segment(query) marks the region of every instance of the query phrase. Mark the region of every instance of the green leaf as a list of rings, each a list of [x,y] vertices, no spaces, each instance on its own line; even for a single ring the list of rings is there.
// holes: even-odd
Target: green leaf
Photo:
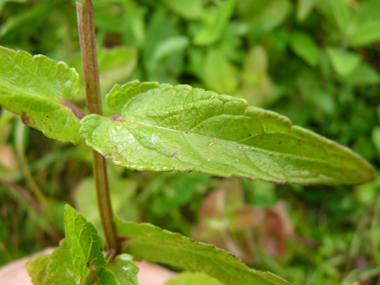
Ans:
[[[356,86],[375,85],[379,83],[380,81],[380,76],[378,72],[373,68],[370,66],[366,64],[361,64],[352,72],[347,76],[342,78],[342,81],[348,84],[351,84]]]
[[[286,18],[290,12],[292,8],[292,3],[288,0],[268,0],[264,1],[238,1],[238,5],[239,11],[244,17],[243,17],[248,23],[249,21],[250,28],[258,30],[261,32],[268,32],[279,26]]]
[[[207,13],[205,12],[204,18],[208,20],[207,21],[204,28],[202,29],[195,35],[194,40],[194,45],[211,45],[215,43],[220,39],[221,35],[225,28],[229,20],[233,13],[237,0],[227,0],[222,2],[215,12],[211,14],[211,11]]]
[[[70,69],[65,63],[61,62],[58,63],[44,56],[40,55],[32,56],[26,52],[22,51],[15,52],[15,51],[0,46],[0,105],[6,109],[21,116],[24,123],[30,126],[40,130],[48,137],[57,139],[61,141],[70,141],[73,143],[78,143],[80,139],[79,135],[80,121],[84,114],[75,106],[70,104],[68,100],[76,95],[79,89],[79,84],[78,75],[74,69]]]
[[[117,83],[121,83],[126,81],[131,75],[136,66],[137,62],[137,52],[134,48],[126,47],[118,47],[110,49],[102,48],[97,50],[97,57],[99,69],[100,84],[102,93],[108,92],[113,85]],[[83,70],[81,58],[80,53],[68,62],[69,66],[74,67],[78,72],[82,81],[82,85],[84,85],[83,80]],[[83,92],[82,97],[85,97],[84,87],[82,88]]]
[[[321,13],[333,23],[334,23],[339,30],[342,37],[345,38],[349,26],[350,16],[350,11],[348,6],[344,0],[336,0],[332,1],[328,0],[319,0],[314,2]]]
[[[254,107],[248,107],[245,100],[184,85],[172,86],[168,84],[144,83],[133,81],[121,87],[117,85],[111,90],[106,99],[111,108],[117,111],[118,116],[111,118],[95,115],[86,116],[82,121],[81,133],[91,147],[118,165],[134,170],[169,171],[175,170],[181,172],[198,171],[206,174],[227,177],[232,175],[280,183],[294,183],[307,185],[318,184],[350,184],[363,183],[374,179],[375,175],[371,166],[358,155],[350,150],[314,133],[297,126],[292,127],[289,119],[273,112]],[[149,90],[141,93],[137,90]]]
[[[46,268],[46,276],[44,280],[43,285],[54,284],[76,285],[80,282],[81,278],[80,274],[75,266],[74,266],[72,254],[70,251],[70,248],[66,240],[62,240],[59,247],[50,255],[50,262]]]
[[[120,285],[137,285],[137,274],[139,270],[137,264],[133,261],[133,257],[127,254],[121,254],[116,257],[111,264],[110,264],[106,267],[113,273],[115,277],[118,281]]]
[[[50,261],[49,255],[40,255],[42,256],[38,256],[31,259],[27,262],[26,267],[28,273],[32,278],[32,283],[35,285],[42,285],[45,277],[46,277],[46,273],[45,271],[47,266]]]
[[[162,0],[167,6],[175,12],[187,19],[196,19],[200,18],[203,9],[202,4],[202,0],[194,0],[190,1],[186,0]]]
[[[261,46],[257,46],[249,50],[243,64],[243,69],[241,75],[241,81],[240,95],[245,98],[250,105],[256,106],[260,106],[263,104],[264,98],[272,92],[273,88],[272,83],[268,74],[268,56],[266,50]]]
[[[207,54],[205,59],[204,66],[204,72],[205,82],[208,88],[215,90],[220,93],[227,93],[231,94],[235,92],[238,86],[238,82],[235,68],[227,58],[223,54],[216,50],[210,49]]]
[[[93,225],[85,220],[83,216],[79,214],[70,206],[66,204],[64,217],[65,223],[65,233],[67,242],[70,247],[70,250],[73,257],[73,262],[79,273],[82,280],[84,280],[89,275],[90,267],[96,268],[107,264],[102,252],[102,243]]]
[[[371,22],[367,22],[360,26],[356,32],[350,39],[350,45],[353,46],[361,46],[368,45],[375,42],[380,40],[380,21],[373,21]]]
[[[297,17],[298,21],[304,21],[310,13],[312,10],[315,4],[316,0],[299,0],[297,6]]]
[[[94,283],[108,285],[117,285],[128,284],[126,280],[122,281],[125,283],[119,283],[114,274],[106,267],[107,263],[102,251],[102,243],[94,227],[91,223],[87,222],[85,218],[74,210],[71,206],[66,205],[65,210],[65,228],[66,240],[69,247],[73,265],[81,281],[81,284],[89,285]],[[117,264],[113,267],[117,269],[118,265]],[[118,264],[123,261],[122,257]],[[134,279],[130,280],[133,285]],[[118,270],[117,274],[121,274]]]
[[[312,37],[309,34],[301,32],[293,32],[290,36],[290,45],[292,49],[296,54],[307,62],[311,67],[315,67],[318,63],[320,59],[320,54],[321,54],[320,50],[318,46],[314,41]]]
[[[326,50],[334,68],[338,74],[342,76],[346,76],[349,74],[359,65],[360,61],[360,57],[357,53],[341,50],[337,48],[330,47],[326,49]]]
[[[221,283],[217,280],[211,277],[206,274],[198,272],[194,273],[190,272],[184,272],[179,274],[175,277],[168,280],[164,285],[201,285],[199,284],[206,285],[223,285],[223,283]]]
[[[115,217],[115,224],[117,231],[120,236],[129,238],[125,250],[137,258],[143,258],[152,262],[158,262],[184,268],[193,271],[202,272],[214,278],[227,285],[243,285],[254,284],[259,285],[263,284],[268,285],[272,284],[281,285],[290,284],[277,276],[268,272],[263,272],[251,269],[237,259],[232,254],[208,244],[197,242],[192,239],[173,232],[166,231],[147,223],[139,224],[131,222],[127,222]]]

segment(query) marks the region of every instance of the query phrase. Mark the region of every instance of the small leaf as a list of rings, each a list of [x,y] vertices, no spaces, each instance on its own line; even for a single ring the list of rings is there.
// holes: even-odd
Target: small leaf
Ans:
[[[197,19],[201,16],[203,8],[202,5],[202,0],[190,0],[192,1],[184,0],[162,0],[167,6],[175,12],[187,19]]]
[[[172,171],[187,172],[195,170],[206,174],[226,177],[235,176],[281,183],[294,183],[306,185],[319,184],[351,184],[364,183],[374,179],[375,175],[371,166],[358,155],[350,150],[314,133],[297,126],[291,126],[289,119],[273,112],[254,107],[248,107],[245,100],[184,85],[173,86],[168,84],[144,83],[133,81],[121,87],[116,85],[107,96],[106,100],[110,107],[118,112],[118,117],[108,118],[94,114],[87,116],[81,121],[82,125],[81,132],[88,145],[118,165],[141,171]],[[139,90],[148,90],[140,93]]]
[[[102,243],[93,225],[85,220],[83,216],[79,214],[70,206],[66,204],[65,211],[65,233],[67,242],[70,247],[70,250],[73,257],[73,262],[80,275],[81,279],[85,279],[89,273],[89,267],[97,268],[97,267],[106,265],[106,261],[102,252]]]
[[[315,4],[316,0],[299,0],[297,6],[297,17],[298,21],[304,21],[310,13],[312,10]]]
[[[208,46],[213,44],[219,40],[222,33],[228,21],[232,15],[236,4],[237,0],[227,0],[222,2],[215,12],[216,13],[206,13],[205,18],[209,21],[205,23],[205,27],[196,34],[194,38],[194,45],[204,45]]]
[[[336,70],[339,75],[346,76],[349,74],[359,65],[360,61],[360,57],[357,53],[341,50],[337,48],[330,47],[326,49],[326,50],[335,70]]]
[[[366,64],[361,64],[352,72],[349,75],[342,78],[342,81],[348,84],[351,84],[356,86],[375,85],[379,83],[380,81],[380,76],[378,72],[373,68],[370,66]]]
[[[262,32],[268,32],[279,26],[286,18],[291,11],[292,7],[292,3],[288,0],[268,0],[264,1],[238,1],[238,5],[239,11],[244,17],[243,17],[249,24],[251,28],[260,31],[259,34]]]
[[[42,256],[38,256],[31,259],[27,262],[26,267],[28,273],[32,278],[32,283],[35,285],[42,285],[45,277],[46,277],[46,273],[45,271],[47,266],[50,261],[49,255],[40,255]]]
[[[26,52],[22,51],[15,52],[15,51],[0,46],[0,105],[6,109],[21,116],[24,123],[30,126],[40,130],[48,137],[57,139],[61,141],[70,141],[73,143],[78,143],[80,139],[79,135],[80,121],[84,114],[76,107],[67,101],[76,95],[79,89],[79,78],[74,69],[70,69],[65,63],[61,62],[58,63],[44,56],[40,55],[32,56]]]
[[[65,228],[66,240],[69,247],[73,265],[80,278],[82,284],[89,285],[95,283],[105,285],[122,285],[117,280],[113,273],[106,266],[107,264],[102,251],[102,243],[94,227],[91,223],[87,222],[85,218],[74,210],[71,206],[66,205],[65,210]]]
[[[220,93],[228,93],[230,94],[235,92],[237,88],[238,82],[236,74],[234,67],[226,57],[221,53],[219,51],[210,49],[206,56],[204,67],[204,72],[205,82],[207,86],[211,89],[215,90]]]
[[[290,45],[292,49],[296,54],[307,62],[311,67],[315,67],[319,61],[320,57],[320,50],[318,46],[314,41],[312,37],[306,33],[300,32],[293,32],[290,36]]]
[[[139,270],[138,266],[137,265],[133,260],[132,256],[131,256],[127,254],[121,254],[116,257],[111,264],[110,264],[106,267],[113,273],[115,277],[118,281],[120,285],[137,285],[137,274]]]
[[[237,259],[231,254],[214,246],[198,242],[177,233],[173,233],[159,228],[147,223],[139,224],[131,222],[126,222],[116,217],[115,222],[118,235],[129,238],[125,250],[137,258],[143,258],[152,262],[158,262],[184,268],[193,271],[202,272],[214,278],[227,285],[269,284],[278,285],[290,284],[272,273],[258,271],[251,269]]]
[[[217,280],[211,277],[206,274],[198,272],[194,273],[190,272],[184,272],[179,274],[175,277],[168,280],[164,285],[223,285],[223,283],[221,283]]]
[[[367,22],[360,26],[356,33],[351,37],[350,41],[350,45],[353,46],[362,46],[367,45],[380,40],[380,21],[370,21],[372,22]]]

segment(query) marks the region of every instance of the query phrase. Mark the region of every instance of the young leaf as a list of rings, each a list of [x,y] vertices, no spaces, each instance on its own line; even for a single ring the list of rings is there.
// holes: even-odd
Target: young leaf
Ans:
[[[65,211],[65,233],[67,242],[70,247],[70,251],[73,258],[73,263],[77,269],[82,280],[85,280],[89,275],[91,268],[98,268],[106,265],[106,261],[102,252],[102,243],[93,225],[86,221],[84,217],[76,212],[73,208],[66,204]]]
[[[40,255],[42,256],[38,256],[31,259],[27,262],[26,267],[28,273],[32,278],[32,283],[35,285],[42,285],[45,277],[46,277],[46,268],[47,266],[50,261],[49,255]]]
[[[61,141],[70,141],[76,144],[80,139],[79,135],[80,121],[84,114],[76,107],[68,102],[69,99],[77,94],[79,89],[79,78],[74,69],[70,69],[65,63],[61,62],[58,63],[44,56],[40,55],[32,56],[26,52],[22,51],[15,52],[15,51],[0,46],[0,105],[6,109],[21,116],[24,123],[30,126],[40,130],[48,137],[57,139]]]
[[[116,259],[116,264],[112,265],[112,270],[106,268],[107,263],[102,252],[102,243],[93,225],[85,220],[83,216],[79,214],[70,206],[66,204],[65,211],[65,231],[67,244],[69,248],[70,257],[65,253],[59,253],[60,258],[65,257],[67,262],[60,261],[60,264],[68,264],[63,268],[67,271],[73,272],[73,276],[77,274],[76,280],[80,279],[81,284],[95,284],[114,285],[135,284],[136,277],[133,277],[137,269],[132,265],[132,261],[122,256]],[[61,269],[53,266],[53,272],[59,273]],[[122,276],[128,279],[118,279]],[[123,270],[127,271],[131,270],[131,272],[123,272]],[[71,263],[66,263],[71,259]],[[116,277],[112,271],[118,275]]]
[[[267,272],[263,272],[251,269],[237,259],[232,254],[208,244],[197,242],[192,239],[173,232],[166,231],[147,223],[139,224],[132,222],[127,222],[115,217],[115,224],[118,234],[121,236],[129,238],[125,250],[137,258],[143,258],[152,262],[158,262],[184,268],[193,271],[202,272],[214,278],[227,285],[233,285],[237,284],[242,285],[254,284],[259,285],[263,284],[268,285],[283,285],[290,284],[274,274]]]
[[[184,85],[172,86],[168,84],[144,83],[134,81],[122,86],[115,86],[107,96],[106,100],[111,109],[115,110],[119,116],[108,118],[94,114],[85,117],[82,121],[81,133],[86,140],[87,144],[116,164],[133,170],[170,171],[175,170],[181,172],[198,171],[206,174],[226,177],[235,176],[281,183],[294,183],[307,185],[316,184],[350,184],[363,183],[374,179],[375,175],[371,166],[357,154],[348,149],[303,128],[292,125],[288,119],[276,113],[253,107],[248,107],[245,100]]]
[[[198,272],[194,273],[190,272],[184,272],[179,274],[175,277],[168,280],[164,285],[200,285],[198,284],[207,285],[223,285],[223,283],[221,283],[217,280],[211,277],[206,274]]]

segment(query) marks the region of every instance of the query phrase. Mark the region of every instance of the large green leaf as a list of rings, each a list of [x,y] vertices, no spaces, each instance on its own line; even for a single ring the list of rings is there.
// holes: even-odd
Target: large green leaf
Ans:
[[[65,63],[61,62],[58,63],[44,56],[40,55],[32,56],[26,52],[22,51],[17,52],[0,46],[0,105],[6,109],[21,116],[24,123],[40,130],[48,137],[57,139],[61,141],[70,141],[76,144],[80,139],[79,135],[80,121],[84,114],[74,105],[70,104],[68,100],[77,94],[79,89],[79,78],[74,69],[70,69]]]
[[[251,269],[237,259],[232,254],[208,244],[197,242],[192,239],[173,232],[166,231],[147,223],[139,224],[131,222],[126,222],[116,217],[115,222],[117,231],[120,236],[129,238],[125,250],[137,258],[143,258],[152,262],[158,262],[184,268],[193,271],[203,272],[217,279],[221,282],[227,285],[249,285],[253,284],[258,285],[284,285],[290,284],[277,276],[269,272],[263,272]]]
[[[144,83],[134,81],[122,86],[115,86],[107,96],[107,103],[118,115],[110,119],[99,115],[88,115],[82,121],[81,132],[88,145],[118,165],[138,170],[190,172],[194,170],[206,174],[227,177],[232,175],[281,183],[316,184],[348,184],[363,183],[374,179],[375,175],[371,166],[358,155],[350,150],[314,133],[297,126],[292,126],[290,120],[276,113],[253,107],[248,107],[245,100],[184,85],[173,86],[168,84]]]

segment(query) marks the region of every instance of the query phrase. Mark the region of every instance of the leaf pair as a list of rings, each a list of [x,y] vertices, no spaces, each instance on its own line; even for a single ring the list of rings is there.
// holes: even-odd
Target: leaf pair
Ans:
[[[248,106],[245,100],[185,85],[174,86],[167,84],[131,82],[122,86],[116,85],[106,97],[106,103],[117,115],[111,118],[92,114],[84,117],[80,110],[67,101],[78,93],[79,79],[77,72],[61,62],[57,63],[41,55],[33,57],[25,52],[16,52],[0,47],[0,105],[21,116],[26,124],[41,130],[49,137],[76,143],[83,137],[88,145],[118,165],[134,170],[171,171],[189,172],[195,170],[206,174],[226,177],[235,176],[281,183],[294,183],[306,185],[319,184],[352,184],[363,183],[374,179],[374,172],[371,166],[358,155],[350,150],[316,134],[297,126],[292,126],[290,120],[278,114],[258,108]]]

